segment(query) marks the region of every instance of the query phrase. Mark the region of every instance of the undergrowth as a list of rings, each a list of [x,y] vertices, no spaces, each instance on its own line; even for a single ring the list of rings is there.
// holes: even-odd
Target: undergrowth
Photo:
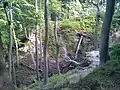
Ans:
[[[117,45],[115,45],[109,48],[109,52],[111,57],[111,61],[110,59],[105,65],[101,67],[96,69],[91,73],[84,78],[79,80],[79,82],[75,85],[71,85],[73,84],[67,83],[69,84],[65,86],[67,87],[62,88],[58,86],[58,88],[52,90],[120,90],[120,77],[119,79],[120,75],[120,44]],[[67,77],[71,75],[75,75],[73,74],[78,73],[79,70],[77,69],[74,70],[70,71],[69,72],[65,74],[55,75],[50,78],[49,79],[48,85],[50,85],[49,87],[51,87],[51,85],[57,85],[56,84],[60,85],[56,82],[62,80],[65,82],[67,82],[66,76]],[[39,83],[38,85],[34,85],[34,88],[33,86],[34,90],[38,90],[40,89],[35,89],[39,87]]]

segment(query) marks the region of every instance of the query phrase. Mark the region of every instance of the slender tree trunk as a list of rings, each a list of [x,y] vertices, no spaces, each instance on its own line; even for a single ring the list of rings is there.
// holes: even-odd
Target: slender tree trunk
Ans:
[[[11,83],[12,79],[11,73],[12,69],[11,65],[12,59],[11,60],[12,52],[12,22],[11,24],[12,18],[12,12],[11,8],[12,4],[10,7],[5,5],[8,5],[8,2],[3,2],[4,8],[8,23],[9,27],[9,30],[10,34],[9,32],[10,41],[9,54],[8,58],[9,62],[9,74],[7,74],[5,64],[4,58],[2,45],[1,32],[0,33],[0,90],[16,90],[16,89],[12,82]],[[8,14],[6,7],[8,7],[8,8],[10,12]],[[8,77],[9,75],[9,79]]]
[[[12,59],[12,80],[14,85],[16,85],[16,75],[14,63],[14,59]]]
[[[38,28],[36,28],[35,39],[35,56],[36,66],[36,70],[37,80],[39,80],[39,74],[38,69],[39,65],[38,56],[38,38],[37,40],[38,35],[37,30],[38,32]]]
[[[92,0],[88,2],[95,6],[97,10],[96,15],[96,23],[94,35],[94,50],[97,50],[98,48],[98,33],[99,21],[99,3],[97,3],[97,4],[92,1],[94,0]]]
[[[38,0],[36,0],[36,6],[35,4],[36,8],[36,26],[35,39],[35,50],[36,48],[35,52],[36,58],[35,56],[36,62],[36,70],[37,80],[39,80],[39,74],[38,69],[39,65],[38,56],[38,19],[37,21],[38,17]]]
[[[42,34],[41,23],[40,25],[39,35],[40,47],[40,61],[39,66],[40,64],[40,68],[42,71],[42,65],[43,57],[43,53],[42,40]],[[42,1],[40,0],[40,13],[42,9]],[[41,22],[42,20],[41,15],[40,17]]]
[[[1,36],[1,31],[0,33],[0,90],[16,90],[10,79],[9,80],[8,75],[6,71],[5,63],[3,51],[3,46]]]
[[[108,59],[108,53],[109,39],[109,33],[111,25],[111,23],[114,12],[115,0],[107,0],[106,11],[104,19],[101,33],[100,46],[100,64],[104,64]]]
[[[42,69],[42,65],[43,57],[43,53],[42,40],[42,35],[41,31],[39,31],[39,35],[40,47],[40,62],[39,63],[41,71]],[[42,30],[41,28],[40,30]]]
[[[83,36],[79,37],[79,40],[77,44],[75,54],[75,58],[77,58],[79,49],[83,39]]]
[[[98,33],[99,21],[99,6],[97,4],[96,9],[97,7],[96,20],[96,25],[94,35],[94,49],[97,50],[98,48]]]
[[[38,35],[37,31],[38,29],[36,27],[35,40],[35,50],[36,48],[35,53],[36,57],[35,55],[36,66],[36,70],[37,80],[39,80],[39,74],[38,69],[39,65],[38,56],[38,42],[37,35],[38,37],[37,33]]]
[[[12,61],[12,68],[13,76],[12,74],[13,78],[13,82],[16,86],[16,75],[15,70],[14,61],[16,61],[18,67],[19,66],[19,62],[18,53],[18,45],[16,35],[14,29],[12,30],[13,32],[13,36],[15,44],[16,51],[15,52],[16,56],[15,60]]]
[[[48,27],[48,0],[44,0],[44,12],[45,26],[45,38],[44,51],[44,84],[46,84],[48,80],[48,65],[47,56],[48,42],[49,37],[48,34],[49,36]]]
[[[25,32],[25,36],[27,39],[28,37],[29,39],[28,34],[26,27],[23,27]]]
[[[12,9],[11,8],[12,4],[10,7],[10,11],[9,15],[10,17],[9,30],[9,52],[8,56],[9,64],[9,76],[12,81],[12,74],[11,76],[12,68],[12,42],[13,44],[12,40],[13,42],[12,37],[12,26],[13,28],[12,19]]]
[[[16,35],[14,29],[13,30],[13,37],[15,42],[16,54],[16,58],[17,66],[19,66],[19,59],[18,56],[19,58],[18,53],[18,45]]]
[[[56,46],[56,61],[57,69],[58,73],[60,73],[59,62],[59,46],[58,42],[57,29],[57,17],[55,16],[54,31],[54,34]]]
[[[13,53],[12,55],[12,51],[13,37],[13,18],[12,9],[12,5],[11,3],[10,12],[10,22],[11,20],[10,29],[10,42],[9,46],[10,44],[9,51],[9,75],[13,75],[9,77],[11,77],[11,79],[16,86],[16,76],[15,72],[14,61],[12,57]],[[17,54],[17,56],[18,56],[18,55]],[[18,60],[17,59],[17,61],[18,61]]]

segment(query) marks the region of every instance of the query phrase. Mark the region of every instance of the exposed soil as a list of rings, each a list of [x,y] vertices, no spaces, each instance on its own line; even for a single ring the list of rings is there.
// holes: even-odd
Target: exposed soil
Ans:
[[[29,37],[32,39],[30,39],[32,43],[32,45],[30,49],[27,45],[25,48],[22,48],[26,51],[23,53],[25,54],[21,53],[22,54],[22,58],[20,60],[19,67],[16,67],[16,72],[17,84],[18,86],[23,85],[29,85],[35,82],[36,80],[35,61],[31,58],[35,58],[31,56],[30,52],[27,52],[28,50],[31,51],[31,52],[34,56],[35,51],[34,42],[35,42],[34,37],[34,35],[31,36],[33,37]],[[88,67],[91,63],[91,61],[89,61],[87,55],[86,57],[86,53],[85,49],[82,48],[84,46],[81,46],[76,59],[73,58],[75,57],[68,55],[68,54],[67,50],[64,50],[65,52],[63,56],[59,58],[59,64],[61,73],[65,73],[69,71],[70,70],[75,69],[73,68],[79,67],[81,70],[81,67]],[[50,58],[49,56],[48,61],[48,75],[49,77],[55,74],[57,74],[58,70],[57,72],[56,66],[56,62],[54,58]],[[44,63],[42,63],[42,71],[39,67],[39,75],[40,79],[42,79],[44,74]],[[84,34],[84,32],[81,33]],[[66,47],[63,48],[66,49]],[[87,47],[86,48],[90,48],[88,47]],[[40,44],[39,42],[38,44]],[[33,46],[34,48],[32,48]],[[89,49],[86,49],[87,50]],[[40,55],[40,52],[39,53]]]

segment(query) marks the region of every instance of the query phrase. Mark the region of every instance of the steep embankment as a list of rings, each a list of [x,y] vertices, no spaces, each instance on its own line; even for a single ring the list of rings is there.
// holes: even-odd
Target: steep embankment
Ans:
[[[49,83],[46,85],[41,87],[42,89],[40,90],[120,90],[120,61],[119,62],[120,56],[120,44],[116,45],[115,45],[109,48],[111,59],[110,61],[109,61],[103,66],[94,70],[92,73],[90,73],[93,69],[88,68],[90,69],[80,70],[76,69],[68,72],[67,74],[62,75],[58,75],[54,76],[49,79]],[[29,87],[33,90],[39,90],[34,88],[39,88],[39,86],[34,84]],[[86,72],[88,73],[85,73]],[[88,74],[90,75],[87,75]]]

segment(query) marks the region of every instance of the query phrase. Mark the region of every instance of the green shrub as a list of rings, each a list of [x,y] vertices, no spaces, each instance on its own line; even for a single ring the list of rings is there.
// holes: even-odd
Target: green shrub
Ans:
[[[120,60],[120,44],[116,44],[118,45],[114,45],[109,48],[110,56],[111,56],[111,60]]]

